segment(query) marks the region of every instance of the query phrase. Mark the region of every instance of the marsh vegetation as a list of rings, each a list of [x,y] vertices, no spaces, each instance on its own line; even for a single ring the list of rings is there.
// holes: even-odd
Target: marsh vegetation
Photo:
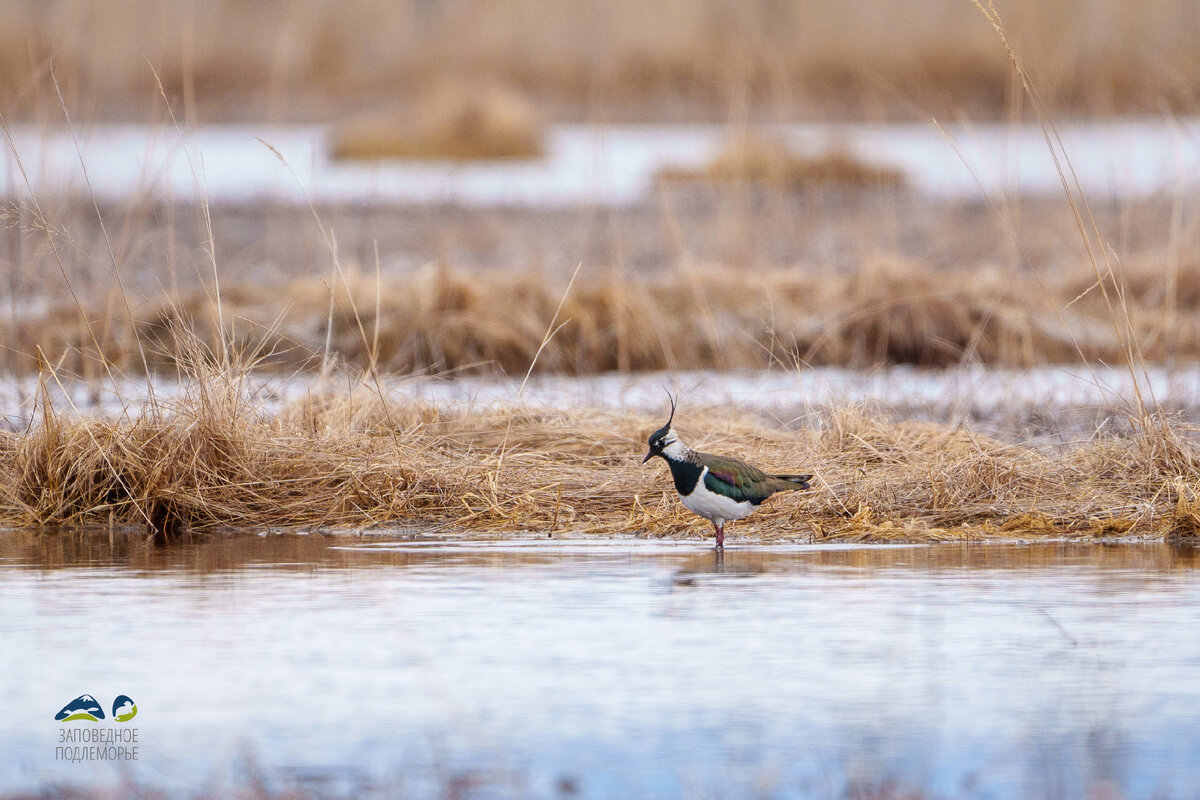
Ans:
[[[601,408],[546,409],[447,407],[392,399],[369,377],[350,391],[310,391],[298,401],[268,408],[241,367],[195,359],[183,396],[151,399],[114,419],[99,419],[53,405],[53,371],[46,366],[30,429],[6,435],[0,454],[0,522],[11,527],[95,525],[144,526],[163,535],[222,528],[355,529],[403,526],[435,530],[685,537],[708,536],[708,530],[680,508],[669,481],[637,466],[645,434],[662,422],[656,417]],[[698,448],[739,454],[778,472],[803,468],[818,475],[814,490],[771,505],[734,531],[743,540],[929,540],[1007,537],[1115,536],[1193,538],[1200,532],[1200,453],[1191,424],[1138,408],[1116,409],[1129,423],[1078,441],[1029,443],[996,439],[957,425],[889,420],[878,408],[830,408],[788,430],[692,404],[677,422]]]
[[[578,3],[549,7],[513,1],[475,9],[483,21],[456,29],[457,4],[390,8],[363,2],[331,21],[321,6],[265,5],[249,16],[289,10],[288,47],[267,52],[217,34],[215,11],[164,4],[102,47],[84,48],[84,22],[107,25],[98,8],[16,5],[10,36],[25,54],[6,63],[2,104],[13,181],[5,208],[8,272],[4,369],[39,380],[0,453],[0,521],[9,526],[140,525],[161,533],[227,527],[368,527],[401,523],[475,530],[693,535],[665,483],[633,467],[642,437],[657,421],[638,412],[588,407],[559,409],[449,407],[394,399],[386,379],[400,374],[587,375],[609,371],[921,367],[1121,364],[1133,377],[1134,393],[1108,403],[1111,430],[1052,443],[991,436],[954,424],[905,421],[881,406],[831,407],[782,423],[711,415],[698,397],[688,427],[701,446],[741,454],[774,468],[816,471],[819,488],[766,512],[739,533],[756,539],[927,538],[1040,535],[1194,536],[1198,459],[1192,419],[1169,417],[1137,380],[1140,366],[1200,360],[1200,286],[1194,274],[1198,240],[1186,189],[1090,206],[1054,133],[1055,112],[1143,109],[1138,97],[1186,109],[1189,67],[1177,24],[1191,12],[1175,3],[1143,18],[1142,37],[1105,38],[1108,27],[1135,14],[1132,4],[1111,0],[1087,15],[1098,38],[1061,37],[1051,65],[1037,37],[1065,6],[1015,4],[1005,24],[990,4],[912,14],[897,28],[884,11],[846,27],[848,10],[826,4],[769,13],[766,5],[668,4],[654,10],[668,22],[606,49],[570,45],[606,25],[627,33],[644,12],[619,3],[597,18]],[[395,95],[332,130],[333,151],[344,158],[535,158],[542,148],[541,115],[590,119],[599,102],[614,119],[734,118],[727,146],[695,172],[662,165],[654,198],[625,208],[511,209],[214,206],[203,199],[203,169],[188,160],[201,197],[194,205],[148,196],[102,205],[92,188],[71,199],[35,192],[6,123],[60,114],[71,132],[98,113],[80,98],[109,98],[130,112],[149,98],[154,119],[238,118],[217,100],[224,91],[267,118],[278,96],[297,100],[275,118],[326,118],[386,78]],[[1057,201],[1003,196],[969,202],[914,197],[902,172],[833,149],[799,154],[754,125],[814,108],[832,87],[852,99],[835,110],[895,119],[901,106],[939,101],[1015,120],[1027,112],[1044,130],[1065,190]],[[109,416],[69,407],[58,385],[81,382],[116,394],[121,413]],[[307,397],[266,404],[252,388],[266,374],[316,379]],[[415,46],[351,54],[344,40],[370,28]],[[119,43],[158,30],[160,49],[185,36],[180,54],[152,49],[134,66]],[[961,12],[975,16],[951,47],[941,33]],[[147,382],[143,401],[120,398],[131,376]],[[166,377],[186,387],[181,396],[158,396],[152,387]],[[775,38],[784,29],[823,43],[809,48]],[[678,108],[655,104],[662,91],[679,99]],[[261,158],[287,161],[266,141]],[[1151,57],[1161,69],[1127,70]],[[728,34],[712,59],[714,31]],[[243,82],[269,74],[260,92]]]
[[[994,33],[969,1],[935,0],[861,8],[830,0],[783,4],[762,0],[674,0],[647,5],[636,0],[546,2],[531,0],[487,2],[391,2],[364,0],[348,4],[271,0],[240,9],[234,25],[221,5],[129,0],[47,4],[33,0],[6,0],[0,42],[0,104],[8,115],[54,112],[49,63],[77,117],[164,118],[159,87],[145,63],[155,64],[164,90],[177,106],[204,119],[330,120],[386,100],[410,101],[436,81],[448,86],[504,85],[561,116],[653,120],[725,119],[738,110],[760,116],[951,118],[957,114],[1002,116],[1021,104],[1023,92]],[[1153,113],[1195,109],[1200,72],[1194,49],[1197,8],[1186,0],[1145,3],[1129,0],[1039,2],[999,0],[1008,35],[1050,107],[1061,113]]]

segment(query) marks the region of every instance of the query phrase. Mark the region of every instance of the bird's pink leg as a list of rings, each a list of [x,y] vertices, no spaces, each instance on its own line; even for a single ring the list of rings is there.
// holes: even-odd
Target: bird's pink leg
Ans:
[[[716,530],[716,549],[723,549],[724,533],[724,525],[714,523]]]

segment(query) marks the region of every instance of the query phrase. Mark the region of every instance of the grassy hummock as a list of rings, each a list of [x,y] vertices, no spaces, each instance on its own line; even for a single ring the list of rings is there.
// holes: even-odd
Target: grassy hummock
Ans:
[[[701,538],[711,536],[710,524],[683,510],[664,471],[639,465],[647,436],[662,420],[621,410],[445,407],[389,397],[371,382],[341,392],[315,391],[276,408],[254,398],[247,375],[230,366],[200,365],[179,398],[154,397],[121,415],[102,419],[63,409],[49,400],[51,380],[43,380],[35,423],[0,440],[0,523],[7,527],[137,525],[162,533],[223,528],[363,528],[401,524],[476,533],[530,532]],[[860,407],[828,408],[796,431],[698,407],[675,421],[689,442],[700,449],[736,455],[769,470],[815,472],[814,489],[773,502],[731,529],[733,540],[854,540],[925,541],[974,538],[1085,537],[1194,538],[1200,530],[1200,451],[1193,427],[1153,413],[1131,413],[1123,431],[1055,445],[1002,441],[959,426],[896,420]]]
[[[764,185],[780,189],[795,191],[831,187],[853,189],[902,187],[906,182],[904,172],[892,167],[868,163],[843,148],[833,147],[815,155],[802,155],[780,140],[759,134],[745,133],[734,137],[702,168],[665,167],[656,173],[656,180],[661,183],[685,183],[702,182],[718,184],[739,183]]]
[[[346,364],[401,374],[431,370],[492,370],[521,375],[537,356],[539,371],[580,375],[600,372],[746,368],[805,365],[873,369],[885,364],[948,368],[966,363],[1020,369],[1048,364],[1125,363],[1134,347],[1137,359],[1151,363],[1200,359],[1200,282],[1181,274],[1169,302],[1163,302],[1164,266],[1127,265],[1097,281],[1080,270],[1041,276],[982,264],[978,269],[944,270],[882,256],[849,273],[777,268],[750,271],[721,266],[680,268],[652,275],[599,275],[554,281],[534,270],[462,270],[438,263],[412,273],[384,279],[350,267],[338,279],[298,278],[272,287],[226,283],[218,300],[210,288],[167,293],[160,299],[141,302],[126,316],[64,303],[0,322],[0,336],[14,344],[3,356],[15,373],[36,369],[39,352],[75,374],[94,375],[96,362],[113,363],[128,372],[175,368],[177,331],[183,327],[211,344],[261,356],[258,366],[277,370],[320,369],[330,349]],[[569,323],[543,344],[546,325],[556,311]]]
[[[429,93],[406,109],[362,115],[334,125],[330,155],[339,159],[364,160],[392,159],[465,161],[530,159],[540,157],[544,151],[544,127],[533,107],[516,93],[495,87],[469,90],[463,87],[443,87]]]

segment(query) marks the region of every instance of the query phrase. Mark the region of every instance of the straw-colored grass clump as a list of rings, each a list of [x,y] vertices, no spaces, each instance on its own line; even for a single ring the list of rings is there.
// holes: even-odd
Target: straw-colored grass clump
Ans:
[[[105,524],[142,526],[168,536],[185,529],[425,526],[468,532],[528,531],[699,537],[707,534],[707,524],[683,510],[661,468],[639,467],[646,433],[662,420],[618,411],[442,408],[393,399],[368,386],[339,394],[316,392],[273,411],[252,400],[245,378],[226,368],[205,366],[178,400],[152,399],[137,412],[114,420],[67,413],[48,401],[44,383],[36,422],[25,432],[8,434],[0,444],[0,524],[11,527]],[[693,407],[675,421],[697,447],[739,455],[769,469],[814,471],[814,489],[768,506],[734,531],[752,539],[922,540],[972,537],[1085,536],[1194,537],[1200,526],[1194,487],[1200,482],[1200,452],[1190,428],[1153,418],[1135,418],[1132,432],[1049,449],[999,441],[960,427],[892,421],[859,408],[830,409],[801,431],[782,430]]]
[[[742,133],[729,140],[709,163],[698,169],[667,167],[656,172],[656,180],[661,183],[676,183],[753,184],[793,191],[832,187],[852,189],[871,188],[897,188],[905,183],[904,173],[896,168],[867,163],[846,150],[835,147],[815,156],[806,156],[797,153],[781,140],[760,134]]]
[[[798,363],[863,368],[902,363],[935,368],[967,363],[1020,368],[1050,363],[1123,362],[1128,341],[1138,342],[1145,359],[1200,358],[1200,305],[1188,301],[1186,281],[1181,281],[1177,302],[1167,306],[1149,278],[1131,267],[1118,323],[1096,287],[1071,275],[1038,277],[984,265],[975,270],[936,270],[894,258],[878,258],[852,274],[781,268],[749,272],[722,267],[688,268],[618,279],[609,275],[554,281],[533,270],[461,271],[442,265],[381,279],[351,270],[331,280],[299,279],[267,291],[247,285],[223,286],[220,314],[210,294],[198,290],[135,306],[132,323],[98,309],[81,316],[75,306],[53,307],[40,316],[28,315],[0,323],[13,368],[35,369],[38,348],[62,370],[95,377],[98,363],[112,363],[129,372],[150,369],[173,368],[177,330],[193,330],[212,347],[265,355],[261,366],[282,369],[318,368],[332,360],[399,373],[431,369],[484,369],[521,375],[537,355],[540,371],[577,375],[603,371],[788,366]],[[561,327],[545,345],[542,339],[555,312]]]
[[[449,160],[460,161],[530,159],[543,155],[543,126],[532,106],[514,92],[495,87],[468,90],[462,87],[444,87],[426,95],[404,112],[376,113],[353,118],[335,127],[332,134],[331,153],[334,158],[363,160],[376,159]]]

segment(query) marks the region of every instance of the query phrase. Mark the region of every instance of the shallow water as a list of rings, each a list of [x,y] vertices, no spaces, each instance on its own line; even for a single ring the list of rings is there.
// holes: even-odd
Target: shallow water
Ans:
[[[30,190],[37,196],[94,191],[100,199],[120,203],[143,197],[220,202],[269,201],[293,204],[390,202],[533,206],[622,205],[651,199],[655,172],[665,166],[696,168],[708,162],[730,134],[729,127],[714,125],[660,126],[556,125],[548,130],[545,157],[524,162],[472,163],[383,161],[378,163],[337,161],[330,158],[328,128],[272,125],[202,126],[186,133],[164,126],[123,125],[17,127],[0,147],[0,198],[23,199]],[[978,124],[804,124],[771,128],[802,154],[820,154],[833,144],[868,162],[897,167],[906,173],[913,189],[926,196],[955,199],[1062,193],[1060,166],[1094,199],[1195,190],[1200,166],[1200,118],[1171,118],[1062,123],[1053,134],[1056,151],[1052,156],[1044,131],[1038,125]]]
[[[55,783],[94,788],[122,780],[172,793],[227,789],[251,779],[332,796],[489,797],[842,797],[851,783],[955,797],[1077,797],[1112,788],[1127,797],[1193,797],[1200,786],[1200,574],[1197,553],[1157,544],[731,547],[721,559],[703,544],[629,540],[471,542],[414,538],[247,536],[161,548],[127,536],[7,533],[0,540],[0,655],[6,702],[0,725],[0,795]],[[137,703],[138,758],[119,764],[55,760],[60,730],[123,724],[54,721],[58,709],[85,692],[105,706],[124,693]]]

